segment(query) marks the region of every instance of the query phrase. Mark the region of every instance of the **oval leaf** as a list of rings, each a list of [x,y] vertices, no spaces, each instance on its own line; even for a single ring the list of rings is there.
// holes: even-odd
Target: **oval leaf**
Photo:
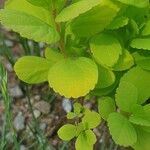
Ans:
[[[138,98],[138,91],[136,87],[131,83],[123,81],[121,82],[120,82],[119,86],[116,92],[116,102],[119,108],[123,111],[127,112],[131,112],[132,108],[133,105],[137,104]]]
[[[93,1],[89,0],[83,0],[76,2],[62,10],[60,14],[56,17],[56,22],[64,22],[72,19],[75,18],[81,14],[86,12],[87,11],[91,9],[95,6],[99,4],[101,2],[98,0],[91,0]]]
[[[144,56],[137,53],[135,53],[134,56],[136,64],[142,68],[146,70],[149,70],[150,72],[150,56]]]
[[[98,68],[99,77],[98,78],[98,82],[96,86],[96,88],[100,88],[100,89],[109,87],[110,86],[114,83],[116,78],[115,79],[115,74],[108,68],[106,68],[102,66],[99,65]]]
[[[110,97],[103,97],[99,99],[98,102],[98,109],[101,116],[104,120],[107,120],[109,116],[110,113],[111,115],[111,113],[116,111],[116,109],[115,100],[114,100]]]
[[[88,58],[81,57],[79,58],[70,58],[64,59],[55,64],[50,70],[49,73],[49,83],[50,85],[54,90],[55,91],[62,95],[63,95],[68,98],[72,97],[75,98],[86,95],[88,92],[94,88],[96,83],[97,83],[98,77],[98,70],[96,65],[92,60]]]
[[[113,113],[109,115],[108,122],[109,129],[113,139],[117,144],[124,146],[131,146],[136,143],[137,139],[137,135],[135,130],[131,123],[123,116],[121,114],[117,113]]]
[[[61,139],[65,141],[69,141],[70,140],[76,136],[76,131],[77,129],[75,125],[69,124],[67,124],[63,126],[58,130],[58,135]]]
[[[117,13],[119,10],[119,8],[115,4],[108,0],[106,2],[105,0],[101,2],[100,5],[98,5],[92,9],[76,18],[73,20],[72,21],[70,26],[71,26],[72,31],[76,36],[81,37],[89,37],[104,30],[109,24],[117,14]]]
[[[123,71],[131,68],[134,64],[134,60],[132,56],[129,52],[130,51],[124,50],[123,53],[119,58],[118,62],[113,66],[113,70],[118,71]]]
[[[94,133],[90,130],[89,130],[82,132],[78,137],[75,144],[76,150],[93,150],[93,145],[94,145],[96,141],[96,137]]]
[[[33,16],[39,19],[45,23],[49,24],[50,25],[54,24],[53,23],[52,16],[51,17],[50,12],[45,9],[44,9],[40,7],[35,6],[31,4],[26,0],[7,0],[7,2],[5,4],[5,10],[13,10],[26,13],[27,14],[31,16]],[[40,0],[35,0],[38,1],[36,2],[42,1]],[[32,0],[34,1],[36,1],[34,0]],[[45,0],[42,0],[43,1]]]
[[[14,69],[18,77],[18,78],[27,83],[33,84],[36,83],[40,83],[48,80],[48,74],[49,70],[52,65],[52,63],[43,58],[34,56],[25,56],[21,58],[16,62],[16,63],[14,67]]]
[[[50,48],[46,48],[45,53],[45,55],[46,59],[47,59],[55,63],[59,61],[65,57],[58,51],[58,50]]]
[[[133,40],[130,45],[132,48],[141,49],[146,50],[150,50],[150,43],[149,45],[150,41],[150,38],[137,38]]]
[[[150,105],[143,106],[139,105],[135,107],[134,106],[133,112],[129,119],[130,121],[131,122],[138,125],[145,126],[150,126]]]
[[[27,14],[23,12],[12,10],[5,10],[5,9],[0,11],[0,20],[2,24],[8,28],[9,28],[16,32],[20,33],[20,35],[29,39],[36,40],[34,41],[41,42],[45,42],[49,44],[54,43],[52,42],[57,42],[59,39],[59,35],[57,31],[49,25],[45,23],[39,19],[31,15]]]
[[[137,67],[135,67],[131,69],[122,77],[121,82],[124,81],[132,84],[137,88],[138,92],[138,103],[141,104],[148,100],[148,99],[150,96],[150,72],[142,69],[143,68]]]
[[[120,55],[122,54],[122,50],[121,46],[119,42],[116,38],[111,35],[107,34],[100,34],[95,36],[94,36],[91,41],[90,43],[90,47],[93,55],[96,60],[99,64],[104,65],[111,67],[116,63],[117,63],[118,60]]]
[[[95,128],[99,125],[101,121],[101,117],[100,116],[97,112],[91,111],[87,111],[86,110],[85,115],[82,120],[82,121],[87,129],[91,129]]]
[[[107,28],[108,29],[115,30],[113,29],[118,29],[122,27],[123,27],[128,24],[129,19],[127,17],[121,16],[122,17],[117,17],[111,22]]]

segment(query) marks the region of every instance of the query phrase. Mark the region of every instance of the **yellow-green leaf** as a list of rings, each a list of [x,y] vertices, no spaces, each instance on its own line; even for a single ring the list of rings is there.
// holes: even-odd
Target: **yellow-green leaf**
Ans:
[[[129,122],[127,118],[126,118],[122,115],[118,113],[113,113],[109,115],[108,122],[109,129],[113,139],[115,142],[116,143],[120,145],[127,146],[131,146],[136,143],[137,139],[137,136],[134,126]]]
[[[131,83],[137,88],[138,92],[138,103],[141,104],[148,100],[148,99],[150,96],[150,71],[144,70],[141,68],[137,66],[138,67],[135,67],[131,69],[121,78],[121,82],[123,81]]]
[[[51,16],[49,11],[40,7],[35,6],[31,4],[28,2],[26,1],[28,0],[8,0],[8,2],[7,0],[4,8],[7,10],[11,10],[20,11],[32,16],[33,16],[50,25],[53,25],[52,16]]]
[[[95,6],[101,3],[100,2],[99,0],[91,0],[93,1],[89,0],[81,0],[77,2],[76,2],[62,10],[60,14],[56,17],[56,21],[59,22],[64,22],[72,19],[75,18],[81,14],[91,9]]]
[[[96,65],[91,59],[83,57],[78,57],[80,58],[67,58],[62,60],[57,63],[50,69],[49,74],[49,78],[48,76],[50,86],[54,89],[54,91],[59,93],[59,94],[63,95],[68,98],[73,97],[73,98],[77,98],[81,96],[84,96],[89,93],[90,90],[94,89],[96,82],[97,84],[98,76],[98,70]]]
[[[115,100],[110,97],[103,97],[99,99],[98,100],[98,110],[101,116],[104,120],[107,120],[109,116],[109,114],[110,114],[116,111],[116,109]]]
[[[77,36],[80,37],[89,37],[104,30],[109,24],[117,14],[117,13],[119,10],[118,6],[113,3],[109,0],[101,0],[99,5],[98,5],[87,12],[72,20],[71,25],[72,32]]]
[[[76,150],[93,150],[93,145],[94,145],[96,141],[96,137],[94,133],[90,130],[85,130],[87,131],[82,132],[78,137],[75,144]]]
[[[118,71],[123,71],[131,68],[134,64],[134,60],[132,56],[129,52],[128,50],[124,50],[123,53],[119,58],[118,62],[113,66],[113,70]]]
[[[48,74],[49,70],[52,65],[52,63],[43,58],[34,56],[25,56],[21,58],[16,62],[16,63],[14,67],[16,73],[18,77],[18,78],[27,83],[33,84],[36,83],[40,83],[48,80]]]
[[[46,59],[47,59],[55,63],[59,61],[65,57],[58,51],[58,50],[50,48],[46,48],[45,53],[45,55]]]
[[[105,88],[106,88],[110,86],[114,83],[116,78],[114,73],[113,73],[111,69],[98,65],[98,71],[99,75],[98,80],[96,87],[97,88],[102,88],[100,89]]]
[[[36,40],[34,41],[41,42],[45,42],[49,44],[54,43],[52,42],[57,42],[59,39],[59,35],[57,31],[49,25],[43,21],[39,19],[38,18],[28,14],[20,11],[12,10],[10,10],[4,9],[0,11],[0,20],[2,24],[8,28],[9,28],[16,32],[20,33],[20,35],[29,39]]]
[[[150,38],[149,37],[145,37],[143,38],[139,38],[133,39],[130,45],[132,48],[141,49],[146,50],[150,50],[150,43],[149,45],[150,41]]]
[[[133,105],[137,104],[138,98],[138,91],[136,87],[136,86],[129,82],[121,81],[118,88],[116,92],[116,102],[118,107],[123,111],[127,112],[131,112],[132,108]]]
[[[90,47],[93,55],[96,60],[99,64],[111,67],[118,61],[119,57],[122,53],[122,48],[118,40],[113,36],[109,34],[102,33],[102,34],[97,35],[93,37],[90,43]]]
[[[67,124],[63,126],[58,130],[58,135],[61,139],[65,141],[69,141],[70,140],[76,136],[77,128],[75,125],[69,124]]]

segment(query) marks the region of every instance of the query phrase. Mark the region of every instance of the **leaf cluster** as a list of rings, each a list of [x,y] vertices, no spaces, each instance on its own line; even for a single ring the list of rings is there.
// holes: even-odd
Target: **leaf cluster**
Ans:
[[[76,140],[75,144],[76,150],[82,150],[86,148],[88,150],[92,150],[94,145],[96,141],[96,137],[92,129],[97,127],[100,123],[101,122],[101,118],[99,114],[97,112],[93,111],[90,110],[84,107],[82,107],[82,105],[78,103],[75,103],[74,106],[74,111],[67,114],[67,118],[70,119],[76,118],[75,119],[75,125],[73,124],[67,124],[63,126],[59,129],[58,134],[60,138],[66,141],[70,141],[71,139],[76,138]]]
[[[25,56],[19,59],[15,64],[14,69],[19,79],[30,84],[35,84],[48,81],[50,86],[54,91],[67,98],[77,98],[88,95],[91,97],[95,96],[100,98],[98,106],[102,118],[108,121],[108,125],[114,141],[118,144],[126,146],[131,146],[137,150],[149,150],[150,122],[149,117],[149,107],[148,100],[150,96],[150,8],[149,0],[75,0],[71,1],[61,0],[8,0],[5,5],[4,9],[0,10],[0,22],[6,27],[18,33],[22,36],[37,42],[44,42],[47,46],[43,57],[31,56]],[[76,149],[88,149],[87,145],[91,150],[96,140],[91,129],[95,128],[94,121],[89,120],[89,116],[94,115],[96,116],[95,112],[90,111],[86,111],[82,114],[79,107],[77,103],[73,112],[66,115],[71,119],[82,118],[80,123],[76,125],[67,125],[60,130],[60,135],[65,136],[61,138],[67,141],[77,136]],[[77,131],[77,133],[70,131]],[[90,145],[87,144],[89,140]],[[87,124],[83,121],[86,120]]]

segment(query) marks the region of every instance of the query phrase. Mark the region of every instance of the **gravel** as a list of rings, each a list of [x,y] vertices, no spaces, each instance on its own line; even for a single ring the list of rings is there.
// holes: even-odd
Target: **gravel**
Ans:
[[[25,119],[22,113],[23,112],[19,112],[15,118],[13,124],[16,130],[19,131],[24,129],[25,128],[25,124],[23,123],[25,123]]]

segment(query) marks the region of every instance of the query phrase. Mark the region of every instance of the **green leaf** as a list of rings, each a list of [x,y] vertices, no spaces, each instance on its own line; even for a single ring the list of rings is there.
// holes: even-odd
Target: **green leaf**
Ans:
[[[20,33],[21,35],[22,36],[27,38],[32,39],[38,42],[45,42],[49,44],[55,42],[59,40],[59,36],[56,30],[50,26],[39,19],[35,17],[19,11],[11,10],[5,10],[5,9],[0,11],[0,19],[2,24],[8,28],[12,29],[16,32]]]
[[[115,101],[110,97],[103,97],[99,99],[98,102],[98,109],[101,116],[104,120],[107,120],[109,116],[110,113],[111,115],[111,113],[116,111]]]
[[[120,17],[117,17],[111,22],[107,28],[108,29],[114,30],[115,29],[119,29],[119,28],[123,27],[128,24],[129,19],[128,18],[123,16],[118,16]]]
[[[150,138],[150,133],[149,132],[145,132],[142,128],[143,127],[137,126],[136,127],[137,137],[138,137],[137,141],[132,147],[136,150],[149,150]]]
[[[133,113],[130,117],[129,119],[130,121],[131,122],[138,125],[146,126],[150,126],[150,105],[145,105],[147,106],[138,106],[137,108],[137,105],[134,109]]]
[[[85,115],[82,120],[82,123],[84,123],[86,129],[91,129],[95,128],[99,125],[101,121],[101,117],[100,116],[97,112],[93,111],[87,111],[86,110]]]
[[[76,102],[76,103],[73,104],[73,112],[69,112],[67,115],[68,120],[69,119],[72,119],[76,117],[80,117],[80,113],[82,117],[81,110],[82,112],[83,108],[81,104]]]
[[[148,37],[144,38],[137,38],[133,40],[132,41],[130,45],[132,48],[141,49],[146,50],[150,50],[150,43],[149,45],[150,41],[150,38],[146,38]]]
[[[97,96],[100,97],[104,96],[108,96],[108,93],[110,95],[111,93],[111,95],[115,93],[115,89],[118,85],[120,81],[121,76],[122,78],[122,73],[118,72],[119,73],[116,73],[115,77],[116,75],[116,79],[114,83],[110,86],[106,88],[101,88],[103,89],[96,88],[92,91],[91,92],[90,94],[93,96]]]
[[[148,7],[149,5],[149,0],[116,0],[118,1],[128,5],[131,5],[142,8],[144,7]]]
[[[68,114],[67,112],[67,119],[72,119],[78,116],[73,112],[69,112]]]
[[[145,56],[141,55],[138,53],[134,53],[134,56],[136,64],[142,68],[146,70],[149,70],[150,72],[150,57],[149,56]]]
[[[102,89],[99,88],[95,88],[92,92],[91,90],[91,95],[94,96],[98,96],[99,97],[103,96],[107,96],[107,95],[112,93],[115,89],[117,85],[115,82],[114,84],[106,88],[100,88]]]
[[[40,57],[32,56],[25,56],[21,58],[16,62],[16,63],[14,67],[14,69],[18,77],[18,78],[27,83],[33,84],[34,83],[40,83],[48,80],[48,74],[50,67],[51,69],[52,64],[51,62],[46,60],[46,59]]]
[[[5,10],[13,10],[26,13],[26,14],[30,15],[39,19],[45,23],[50,25],[54,25],[54,22],[50,13],[50,12],[45,9],[33,5],[28,2],[26,1],[28,0],[7,0],[7,2],[5,4]],[[41,1],[41,0],[37,0],[38,2]],[[43,1],[45,0],[42,0]]]
[[[45,8],[46,9],[50,11],[50,9],[52,6],[51,7],[52,3],[51,5],[52,1],[50,0],[27,0],[28,2],[36,6]]]
[[[109,129],[113,139],[117,145],[118,144],[124,146],[131,146],[136,143],[137,139],[137,135],[135,130],[131,123],[123,116],[121,114],[117,113],[113,113],[109,115],[108,122]]]
[[[104,65],[111,67],[116,63],[117,63],[118,60],[120,55],[122,54],[122,50],[121,46],[119,42],[116,38],[109,34],[103,34],[105,33],[101,34],[100,34],[93,37],[90,42],[90,47],[93,55],[96,60],[99,64]]]
[[[79,1],[75,3],[74,3],[71,5],[63,9],[60,14],[56,17],[56,22],[64,22],[72,19],[77,17],[81,14],[86,13],[84,12],[88,11],[97,5],[101,3],[100,2],[99,0],[91,0],[93,1],[89,0],[82,0],[80,1]]]
[[[47,49],[46,47],[45,54],[46,59],[47,59],[55,63],[63,59],[64,57],[58,50],[54,49],[48,47]]]
[[[121,81],[118,88],[116,92],[116,102],[118,107],[123,111],[127,112],[131,112],[131,109],[133,105],[137,103],[138,97],[138,91],[136,87],[136,86],[129,82],[123,81]]]
[[[69,124],[67,124],[63,126],[58,130],[58,135],[61,139],[65,141],[69,141],[75,137],[76,135],[76,131],[77,129],[75,125]]]
[[[150,35],[150,19],[146,24],[144,28],[143,27],[142,35],[145,36]]]
[[[114,4],[110,1],[108,0],[106,1],[101,1],[100,5],[99,5],[95,7],[89,11],[83,14],[82,14],[78,17],[73,20],[72,21],[70,25],[73,33],[78,37],[89,37],[104,30],[109,24],[117,14],[117,13],[119,10],[119,8]]]
[[[114,83],[116,78],[115,79],[115,74],[108,68],[106,68],[102,66],[98,65],[98,71],[99,75],[98,80],[96,87],[97,88],[105,88],[110,86]]]
[[[73,106],[74,110],[74,112],[78,115],[79,115],[83,108],[81,104],[76,102]]]
[[[75,144],[76,150],[93,150],[93,145],[94,145],[96,141],[96,137],[94,133],[90,130],[85,130],[87,131],[82,132],[78,137]]]
[[[145,102],[150,96],[150,72],[142,69],[139,67],[135,67],[131,69],[129,70],[131,71],[129,71],[122,77],[121,82],[124,81],[132,84],[137,88],[138,92],[138,103],[141,104]]]
[[[94,89],[98,79],[98,72],[96,64],[90,59],[88,58],[82,57],[78,57],[80,58],[67,58],[62,60],[57,63],[50,69],[49,74],[49,78],[48,76],[50,86],[57,92],[62,95],[63,95],[68,98],[72,97],[75,98],[86,95],[90,90]]]
[[[123,71],[131,68],[134,64],[134,60],[132,56],[129,52],[128,50],[124,50],[123,53],[119,58],[118,62],[113,66],[113,70],[118,71]]]

